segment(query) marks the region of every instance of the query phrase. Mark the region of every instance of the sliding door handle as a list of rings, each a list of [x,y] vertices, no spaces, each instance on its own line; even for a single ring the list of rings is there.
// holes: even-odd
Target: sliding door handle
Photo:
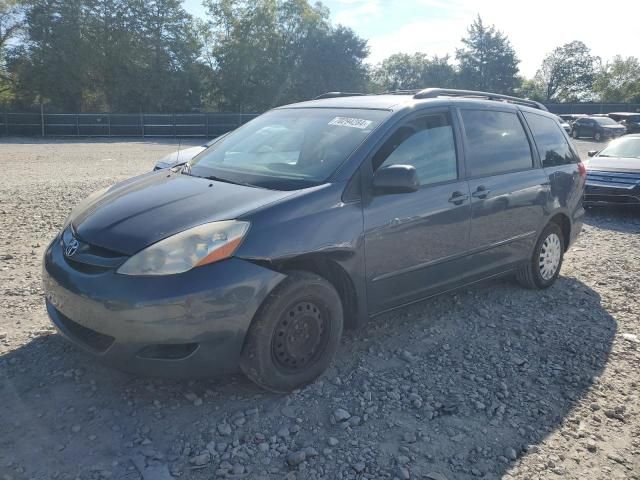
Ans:
[[[482,199],[487,198],[491,191],[487,189],[484,185],[481,185],[477,187],[477,189],[472,193],[472,197]]]
[[[459,191],[456,191],[451,194],[451,196],[448,200],[449,202],[454,204],[456,205],[460,205],[466,201],[469,197],[469,196]]]

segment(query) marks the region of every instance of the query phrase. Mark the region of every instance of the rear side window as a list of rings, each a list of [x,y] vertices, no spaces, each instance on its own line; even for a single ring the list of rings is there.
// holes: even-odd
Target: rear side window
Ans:
[[[553,119],[532,113],[524,113],[525,118],[533,134],[534,140],[544,167],[549,167],[568,164],[577,162],[559,125]]]
[[[466,135],[467,149],[466,158],[470,176],[477,177],[494,175],[507,172],[532,168],[533,164],[531,149],[521,122],[515,113],[486,110],[466,110],[461,110]]]
[[[373,169],[396,164],[415,166],[421,185],[425,185],[450,181],[457,179],[457,159],[453,131],[448,113],[440,113],[420,117],[404,124],[396,130],[373,157]]]

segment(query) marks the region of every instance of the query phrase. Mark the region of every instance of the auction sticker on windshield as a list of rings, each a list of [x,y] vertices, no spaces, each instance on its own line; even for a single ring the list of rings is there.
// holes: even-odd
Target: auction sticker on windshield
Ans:
[[[368,120],[355,118],[345,117],[336,117],[330,121],[328,125],[341,126],[361,129],[365,129],[373,122]]]

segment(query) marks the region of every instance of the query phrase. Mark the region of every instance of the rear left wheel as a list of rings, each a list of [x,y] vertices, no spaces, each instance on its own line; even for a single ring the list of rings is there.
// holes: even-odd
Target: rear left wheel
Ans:
[[[297,271],[291,273],[265,300],[251,326],[241,355],[240,366],[244,373],[255,383],[268,390],[280,393],[288,392],[304,386],[313,381],[324,372],[331,362],[339,345],[343,327],[343,313],[341,299],[333,286],[324,278],[308,272]]]
[[[549,223],[545,228],[537,241],[530,261],[517,272],[516,277],[519,283],[527,288],[536,289],[542,289],[547,288],[553,284],[559,275],[563,259],[565,241],[561,228],[555,223]]]

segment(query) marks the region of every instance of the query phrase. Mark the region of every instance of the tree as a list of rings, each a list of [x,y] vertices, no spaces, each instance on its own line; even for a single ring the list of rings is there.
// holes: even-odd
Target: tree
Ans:
[[[139,50],[135,53],[140,66],[138,89],[140,93],[139,107],[141,111],[187,111],[200,106],[200,87],[199,70],[197,64],[201,49],[201,45],[194,27],[193,18],[183,9],[182,0],[144,0],[133,3],[133,15],[136,20],[135,28]]]
[[[291,80],[288,89],[278,101],[294,101],[311,98],[323,93],[331,91],[362,92],[367,90],[368,72],[364,60],[368,55],[367,41],[360,38],[351,29],[341,26],[334,28],[313,30],[305,41],[296,68],[292,72]]]
[[[23,25],[23,6],[16,0],[0,0],[0,103],[4,103],[12,97],[14,80],[7,68],[7,55],[11,42],[18,37]]]
[[[573,41],[555,49],[544,58],[541,68],[537,73],[535,79],[543,90],[546,101],[574,101],[589,100],[595,77],[595,67],[599,59],[591,54],[590,50],[582,41]]]
[[[60,108],[69,111],[80,111],[88,58],[90,54],[83,32],[84,9],[82,0],[30,0],[25,15],[25,28],[28,38],[19,50],[19,59],[13,62],[13,70],[17,77],[17,88],[20,96],[34,103],[46,102],[50,101]]]
[[[189,110],[200,105],[200,68],[198,62],[200,48],[192,17],[186,13],[180,0],[29,0],[25,14],[26,40],[15,53],[9,68],[17,76],[16,91],[20,103],[26,105],[42,102],[48,104],[49,109],[73,112],[92,110],[112,110],[124,112]]]
[[[457,80],[455,68],[449,63],[449,56],[440,57],[436,56],[430,59],[425,53],[416,53],[412,55],[397,53],[387,58],[374,70],[373,77],[375,88],[382,91],[407,90],[433,87],[454,88]]]
[[[538,82],[534,79],[521,79],[521,85],[517,88],[515,93],[520,97],[529,99],[541,102],[545,101],[545,93],[543,89]]]
[[[629,57],[625,58],[617,56],[607,63],[597,75],[594,85],[594,91],[602,102],[626,102],[631,103],[640,102],[640,60],[635,57]]]
[[[361,90],[366,84],[366,69],[363,62],[368,53],[366,42],[356,36],[350,29],[332,26],[329,21],[329,11],[320,4],[312,5],[306,0],[208,0],[209,24],[205,35],[207,39],[206,60],[211,69],[211,84],[214,91],[209,103],[227,109],[245,111],[259,111],[288,102],[311,98],[328,90]]]
[[[511,44],[507,37],[493,26],[486,27],[479,15],[469,28],[467,37],[462,39],[464,47],[456,50],[456,58],[459,63],[460,82],[463,87],[467,88],[506,94],[511,94],[518,85],[518,67],[519,61]]]

